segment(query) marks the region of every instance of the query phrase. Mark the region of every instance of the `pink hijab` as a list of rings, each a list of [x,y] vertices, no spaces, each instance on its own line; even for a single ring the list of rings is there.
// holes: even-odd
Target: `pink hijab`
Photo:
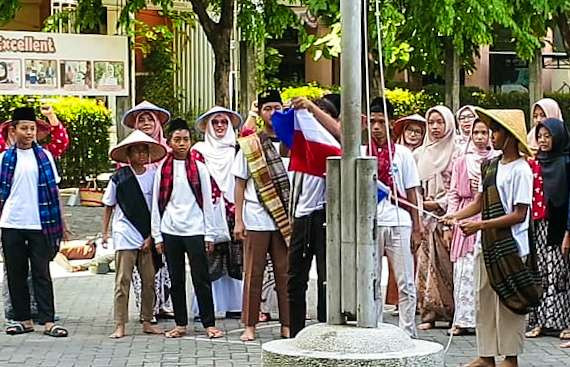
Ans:
[[[170,150],[163,132],[162,126],[160,122],[156,113],[149,110],[147,110],[137,114],[135,121],[135,126],[137,126],[142,115],[147,114],[151,115],[154,122],[154,129],[150,137],[151,137],[167,149],[167,151],[171,151]]]
[[[555,118],[559,120],[563,121],[561,110],[558,104],[554,99],[548,98],[543,98],[535,103],[532,107],[530,111],[531,117],[530,115],[531,123],[534,125],[533,119],[532,117],[534,113],[535,107],[538,106],[544,111],[546,118]],[[535,125],[532,128],[527,135],[527,141],[530,149],[534,152],[538,152],[538,145],[536,139]]]

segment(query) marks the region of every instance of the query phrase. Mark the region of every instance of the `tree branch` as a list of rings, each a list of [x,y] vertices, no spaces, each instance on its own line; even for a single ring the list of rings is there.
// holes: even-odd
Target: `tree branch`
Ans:
[[[205,0],[190,0],[193,10],[198,17],[199,21],[205,32],[208,38],[210,38],[217,31],[216,27],[216,23],[211,19],[207,12],[207,5]]]
[[[570,25],[568,21],[568,14],[564,12],[560,11],[558,14],[554,15],[553,19],[556,25],[557,24],[562,35],[563,42],[565,50],[568,56],[570,56]]]

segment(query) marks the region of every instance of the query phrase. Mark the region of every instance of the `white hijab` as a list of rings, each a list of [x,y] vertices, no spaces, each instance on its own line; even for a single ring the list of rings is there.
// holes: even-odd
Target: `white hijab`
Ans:
[[[205,162],[209,172],[212,177],[218,185],[223,193],[225,198],[232,203],[234,203],[234,195],[235,179],[231,172],[232,166],[236,151],[236,135],[229,118],[223,114],[228,121],[228,126],[225,136],[221,138],[216,137],[211,121],[218,114],[214,114],[208,120],[205,135],[205,141],[196,143],[193,148],[199,152],[204,156]]]

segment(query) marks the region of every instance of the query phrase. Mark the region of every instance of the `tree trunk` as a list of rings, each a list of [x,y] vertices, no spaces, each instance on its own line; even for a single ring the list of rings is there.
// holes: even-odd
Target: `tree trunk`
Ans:
[[[542,49],[537,49],[533,57],[529,62],[529,102],[531,106],[537,101],[543,97],[542,78]],[[529,112],[532,114],[532,111]]]
[[[252,101],[256,100],[256,92],[257,88],[256,77],[256,53],[254,45],[250,45],[245,41],[240,41],[240,93],[239,110],[242,116],[247,116]]]
[[[215,102],[217,106],[230,107],[230,98],[233,98],[229,94],[229,81],[231,68],[230,57],[230,38],[220,35],[216,42],[212,44],[215,58],[214,82],[215,94]]]
[[[460,108],[460,58],[450,40],[446,45],[445,56],[445,103],[454,113]]]

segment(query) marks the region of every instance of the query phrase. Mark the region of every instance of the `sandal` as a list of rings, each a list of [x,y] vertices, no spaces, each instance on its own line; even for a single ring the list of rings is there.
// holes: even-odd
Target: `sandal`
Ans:
[[[32,332],[34,331],[34,326],[30,327],[25,325],[24,323],[19,322],[10,325],[6,327],[5,332],[8,335],[19,335]]]
[[[206,329],[206,334],[209,339],[213,339],[220,338],[224,336],[224,332],[221,330],[214,327],[210,327]]]
[[[165,335],[168,338],[179,338],[183,337],[187,335],[187,333],[185,329],[181,329],[175,328],[171,330],[166,332]]]
[[[564,329],[560,334],[559,338],[562,340],[570,340],[570,329]]]
[[[423,330],[429,330],[435,327],[435,322],[425,322],[418,325],[418,329]]]
[[[43,334],[49,336],[58,338],[61,337],[66,337],[68,336],[68,332],[64,327],[60,326],[54,324],[49,330],[44,330]]]
[[[560,348],[570,348],[570,341],[560,344]]]
[[[525,333],[525,337],[528,338],[536,338],[542,335],[542,328],[539,326],[537,326]]]
[[[246,332],[245,332],[240,336],[240,340],[244,342],[254,341],[255,339],[255,332],[252,336],[250,333]]]
[[[455,326],[448,330],[447,335],[460,336],[462,336],[475,335],[475,331],[471,328],[468,328],[458,327]]]

